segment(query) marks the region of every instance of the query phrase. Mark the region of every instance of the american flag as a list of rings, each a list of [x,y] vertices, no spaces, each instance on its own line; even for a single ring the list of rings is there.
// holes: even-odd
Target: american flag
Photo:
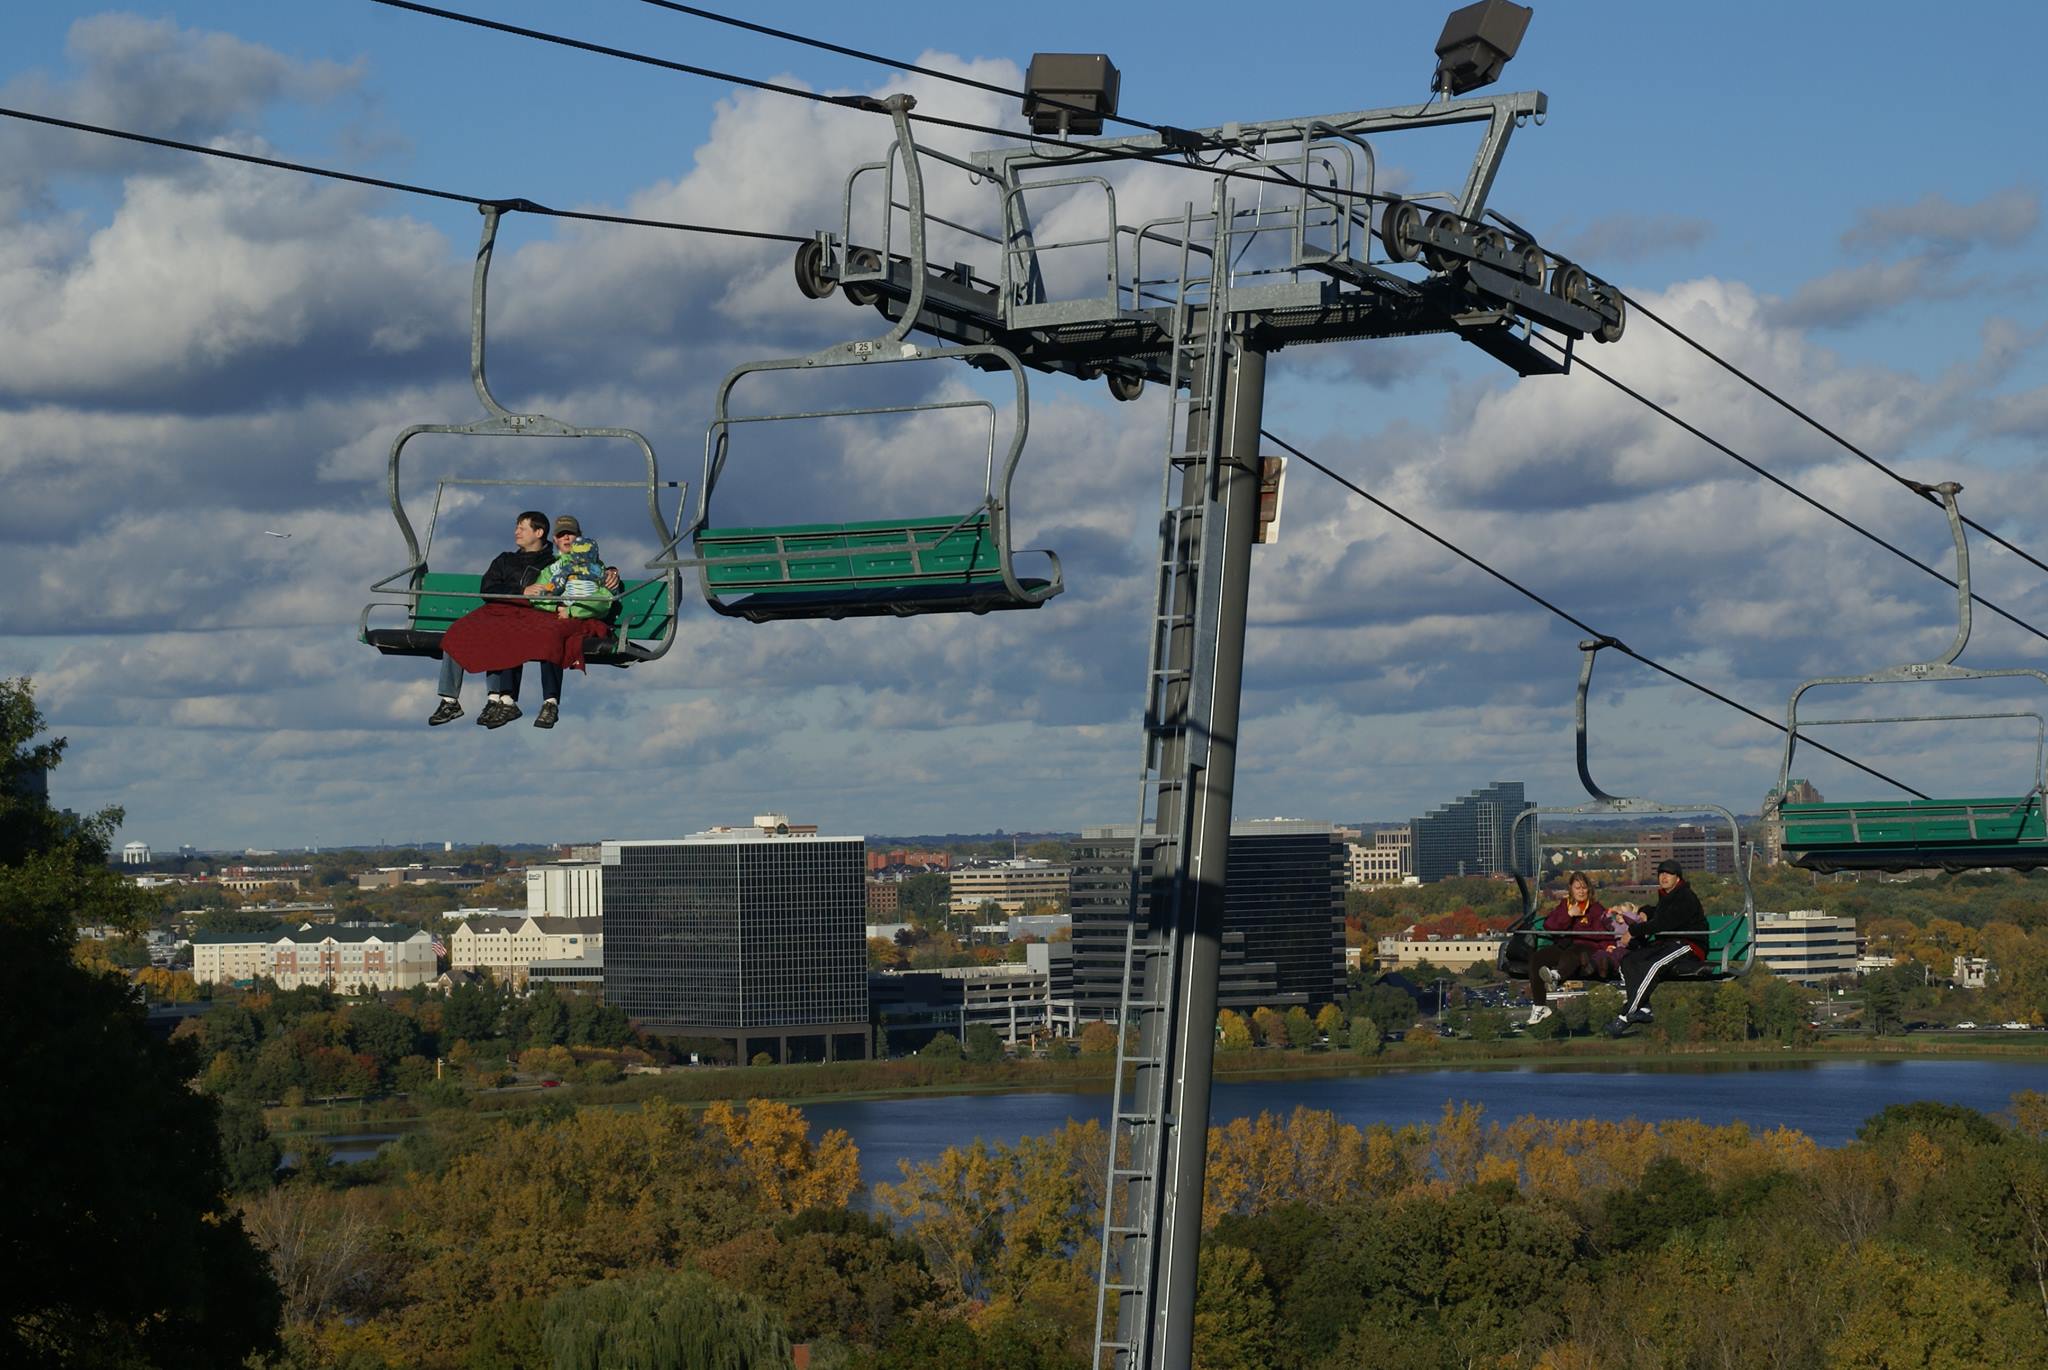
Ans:
[[[443,940],[437,937],[432,939],[432,947],[436,957],[443,958],[448,957],[448,948]]]

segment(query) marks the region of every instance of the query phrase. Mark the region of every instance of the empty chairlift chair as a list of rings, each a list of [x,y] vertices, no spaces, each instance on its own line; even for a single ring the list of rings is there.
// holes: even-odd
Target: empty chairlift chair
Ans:
[[[486,416],[458,425],[419,424],[407,428],[396,437],[389,455],[387,477],[391,508],[407,547],[407,565],[369,587],[373,598],[359,616],[359,640],[388,655],[440,657],[443,633],[458,619],[484,602],[480,573],[433,571],[429,559],[445,493],[449,487],[492,487],[501,489],[644,490],[657,547],[672,547],[680,532],[684,486],[661,480],[654,451],[644,435],[626,428],[573,426],[540,414],[510,412],[493,397],[486,376],[486,287],[500,216],[519,202],[483,205],[484,225],[472,281],[472,381]],[[606,481],[573,479],[545,480],[460,476],[439,477],[424,546],[406,512],[400,488],[401,459],[407,445],[421,434],[448,434],[472,437],[614,439],[635,444],[645,465],[643,479]],[[666,564],[655,578],[624,581],[610,617],[611,637],[586,649],[586,661],[624,667],[662,657],[673,643],[678,571]],[[370,626],[373,611],[398,608],[407,618],[403,627]],[[677,490],[678,508],[674,524],[664,521],[659,498],[664,489]]]
[[[706,602],[718,613],[758,621],[1034,609],[1063,589],[1058,557],[1047,550],[1044,576],[1020,576],[1010,526],[1012,488],[1028,434],[1028,386],[1016,355],[1001,346],[924,346],[907,339],[924,303],[926,271],[926,234],[922,176],[907,117],[907,97],[880,102],[895,118],[898,137],[891,156],[901,158],[908,203],[911,295],[896,325],[881,338],[850,341],[812,354],[743,364],[726,376],[717,393],[695,516],[685,531],[695,555],[655,564],[697,567]],[[928,514],[802,524],[724,525],[714,519],[714,497],[736,449],[789,422],[911,414],[976,409],[987,415],[987,444],[977,456],[985,470],[981,497],[968,508]],[[1007,373],[1013,380],[1013,418],[1004,442],[996,406],[983,398],[762,413],[736,413],[731,397],[740,381],[758,374],[931,362],[958,364]]]
[[[1738,822],[1732,812],[1718,804],[1675,804],[1642,798],[1614,796],[1599,788],[1590,776],[1588,754],[1588,696],[1593,667],[1599,649],[1621,645],[1610,638],[1581,641],[1582,661],[1576,700],[1576,755],[1579,777],[1591,800],[1587,804],[1557,807],[1529,806],[1516,816],[1509,833],[1510,868],[1521,896],[1521,911],[1502,943],[1496,963],[1503,972],[1518,979],[1527,975],[1530,956],[1538,947],[1567,935],[1544,930],[1540,861],[1537,869],[1524,869],[1524,827],[1544,816],[1643,815],[1717,815],[1726,824],[1734,874],[1741,888],[1742,906],[1735,914],[1708,915],[1708,955],[1702,968],[1690,978],[1716,980],[1743,974],[1753,960],[1756,931],[1756,907]],[[1573,843],[1568,844],[1575,851],[1619,851],[1641,846],[1641,842]],[[1527,841],[1530,855],[1540,855],[1540,839],[1532,826]]]
[[[1798,685],[1790,698],[1780,774],[1770,802],[1782,831],[1781,846],[1786,860],[1817,871],[2004,868],[2031,869],[2048,866],[2048,827],[2043,818],[2044,772],[2038,714],[2024,710],[1976,713],[1903,714],[1883,717],[1801,719],[1800,699],[1814,687],[1904,684],[2029,677],[2048,685],[2048,675],[2035,668],[1965,668],[1954,664],[1969,641],[1972,607],[1967,539],[1956,499],[1960,485],[1916,486],[1942,503],[1952,531],[1957,565],[1958,631],[1948,652],[1931,662],[1903,664],[1863,675],[1815,678]],[[1985,797],[1805,802],[1785,801],[1800,730],[1824,725],[1956,721],[1994,718],[2034,718],[2037,726],[2033,787],[2024,794]]]

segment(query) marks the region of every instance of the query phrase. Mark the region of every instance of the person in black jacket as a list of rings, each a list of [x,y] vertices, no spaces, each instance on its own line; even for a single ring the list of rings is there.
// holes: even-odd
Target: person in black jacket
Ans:
[[[528,509],[516,518],[513,533],[514,549],[496,556],[482,577],[480,592],[487,597],[520,598],[556,556],[549,544],[549,517],[543,512]],[[496,728],[521,716],[517,702],[523,667],[488,673],[488,699],[477,720],[481,726]],[[458,663],[444,655],[440,673],[439,704],[428,720],[430,726],[442,725],[464,716],[459,697],[465,673]],[[562,666],[544,660],[540,665],[544,703],[535,725],[545,728],[554,726],[563,682]],[[616,590],[619,586],[616,569],[607,568],[606,587]]]
[[[1707,952],[1708,924],[1699,898],[1684,880],[1681,863],[1668,858],[1658,865],[1659,902],[1639,911],[1643,918],[1622,933],[1626,946],[1620,968],[1626,998],[1622,1014],[1606,1026],[1607,1035],[1619,1037],[1632,1025],[1654,1022],[1648,999],[1655,985],[1665,977],[1690,975],[1704,966]],[[1624,904],[1617,911],[1635,912]]]

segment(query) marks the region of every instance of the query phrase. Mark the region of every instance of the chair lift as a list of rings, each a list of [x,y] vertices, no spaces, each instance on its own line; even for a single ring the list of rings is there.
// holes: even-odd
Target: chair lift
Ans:
[[[1642,798],[1614,796],[1600,789],[1591,777],[1588,760],[1588,703],[1590,680],[1598,651],[1619,644],[1615,639],[1604,637],[1579,643],[1583,654],[1576,699],[1576,743],[1578,775],[1592,802],[1568,807],[1527,806],[1512,822],[1509,835],[1510,868],[1521,896],[1522,912],[1504,938],[1496,960],[1499,969],[1515,979],[1527,976],[1529,957],[1541,944],[1572,937],[1606,941],[1610,934],[1557,933],[1542,929],[1540,873],[1521,870],[1523,848],[1520,836],[1523,823],[1543,815],[1650,814],[1719,814],[1729,827],[1729,844],[1742,894],[1740,913],[1708,916],[1708,954],[1701,968],[1683,979],[1718,980],[1742,974],[1752,962],[1756,935],[1755,899],[1736,817],[1727,808],[1713,804],[1669,804]],[[1573,850],[1622,850],[1640,843],[1572,843]]]
[[[1048,550],[1049,578],[1023,578],[1016,573],[1010,528],[1011,488],[1028,430],[1028,391],[1023,367],[1014,353],[999,345],[925,346],[907,340],[924,304],[927,259],[923,180],[908,118],[913,99],[898,94],[876,104],[893,116],[897,138],[889,156],[903,159],[911,249],[910,296],[896,324],[879,339],[849,341],[811,355],[743,363],[726,376],[718,391],[695,516],[668,548],[691,536],[695,556],[650,562],[650,566],[697,566],[706,602],[718,613],[757,622],[1035,608],[1064,589],[1058,557]],[[988,441],[983,498],[963,513],[842,523],[731,527],[712,524],[712,499],[731,453],[733,432],[742,425],[936,411],[979,408],[988,414]],[[998,461],[996,406],[982,399],[755,414],[734,413],[730,397],[739,380],[755,373],[929,361],[961,361],[984,370],[1006,370],[1014,380],[1015,418],[1004,453]],[[807,254],[847,246],[809,243],[799,255],[800,275]]]
[[[388,655],[440,657],[442,634],[458,619],[491,597],[481,594],[481,574],[432,571],[428,563],[443,498],[449,486],[590,489],[644,489],[658,547],[672,546],[681,525],[684,494],[680,493],[674,526],[663,520],[659,500],[663,488],[686,492],[686,483],[660,480],[655,453],[644,435],[626,428],[573,426],[537,413],[513,413],[499,403],[490,390],[485,371],[487,279],[502,213],[527,207],[528,202],[515,200],[480,205],[484,223],[473,275],[471,321],[472,381],[486,416],[460,425],[418,424],[404,429],[391,446],[387,476],[390,504],[407,546],[408,565],[370,586],[373,597],[359,616],[359,640]],[[645,460],[645,480],[626,481],[500,479],[456,476],[439,478],[424,548],[404,507],[400,489],[401,455],[412,438],[429,433],[483,437],[624,439],[636,444]],[[611,616],[612,637],[588,645],[586,661],[623,667],[662,657],[673,643],[678,571],[650,566],[663,572],[658,578],[624,581]],[[372,611],[396,605],[408,614],[406,627],[370,627]]]
[[[1937,868],[1952,871],[1991,867],[2024,870],[2048,866],[2048,827],[2043,818],[2044,784],[2048,784],[2038,732],[2034,786],[2018,797],[1835,802],[1785,802],[1800,728],[1843,723],[1885,723],[2017,717],[2040,717],[2027,712],[1890,716],[1878,718],[1800,720],[1800,698],[1813,686],[1862,685],[2031,677],[2048,686],[2048,674],[2036,668],[1964,668],[1954,664],[1969,640],[1972,617],[1968,545],[1956,498],[1962,487],[1952,482],[1914,489],[1941,499],[1955,545],[1958,633],[1946,653],[1932,662],[1903,664],[1863,675],[1818,678],[1801,683],[1791,695],[1780,775],[1765,815],[1782,826],[1781,848],[1791,863],[1821,872],[1848,870],[1900,871]]]

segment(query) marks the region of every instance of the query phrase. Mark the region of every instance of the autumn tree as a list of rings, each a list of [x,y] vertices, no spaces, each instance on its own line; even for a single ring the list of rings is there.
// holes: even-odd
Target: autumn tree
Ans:
[[[784,1215],[811,1208],[842,1208],[860,1185],[858,1153],[846,1131],[832,1128],[813,1144],[803,1115],[794,1107],[774,1100],[754,1099],[738,1110],[724,1100],[712,1102],[703,1112],[703,1124],[723,1135],[737,1166],[766,1210]]]
[[[1083,1056],[1105,1056],[1114,1054],[1118,1044],[1117,1029],[1110,1023],[1098,1020],[1084,1025],[1079,1036],[1079,1048]]]
[[[1284,1017],[1270,1008],[1262,1006],[1254,1011],[1252,1018],[1253,1029],[1261,1045],[1269,1047],[1285,1047],[1288,1042],[1286,1021]]]
[[[1225,1051],[1240,1051],[1249,1049],[1253,1045],[1250,1028],[1243,1016],[1230,1009],[1222,1009],[1218,1015],[1219,1047]]]

